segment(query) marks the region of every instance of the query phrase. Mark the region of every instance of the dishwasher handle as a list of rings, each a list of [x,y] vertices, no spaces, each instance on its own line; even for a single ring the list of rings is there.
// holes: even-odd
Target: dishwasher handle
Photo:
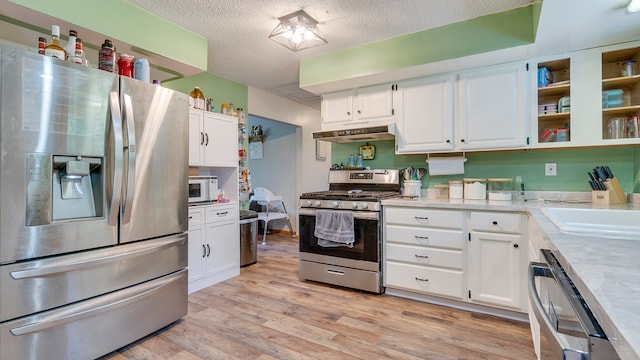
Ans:
[[[556,327],[552,322],[548,315],[545,311],[539,296],[535,281],[537,277],[544,277],[553,279],[555,282],[555,278],[550,268],[547,264],[535,262],[530,262],[528,268],[528,294],[532,310],[541,327],[541,333],[550,335],[553,339],[548,339],[550,342],[553,341],[558,352],[562,355],[561,359],[584,360],[590,360],[590,354],[578,348],[582,339],[574,337],[558,332]]]

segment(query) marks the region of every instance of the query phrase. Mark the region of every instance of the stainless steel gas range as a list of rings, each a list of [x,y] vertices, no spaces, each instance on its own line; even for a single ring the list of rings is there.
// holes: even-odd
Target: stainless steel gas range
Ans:
[[[331,170],[329,174],[329,190],[301,194],[299,202],[299,217],[300,255],[299,272],[300,278],[378,293],[385,292],[382,283],[382,214],[380,202],[383,199],[400,195],[399,170]]]

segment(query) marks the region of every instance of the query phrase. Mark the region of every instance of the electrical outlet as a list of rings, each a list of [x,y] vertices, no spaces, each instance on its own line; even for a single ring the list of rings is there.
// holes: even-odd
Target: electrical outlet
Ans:
[[[556,163],[545,163],[545,176],[557,176],[557,168]]]

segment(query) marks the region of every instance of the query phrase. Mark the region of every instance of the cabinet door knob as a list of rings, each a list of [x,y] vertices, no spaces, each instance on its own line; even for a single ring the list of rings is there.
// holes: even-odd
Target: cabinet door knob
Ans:
[[[351,113],[352,112],[347,112],[347,116],[348,114],[350,117]]]
[[[513,244],[514,249],[515,248],[519,248],[519,244],[515,243],[517,244]]]
[[[497,225],[499,223],[497,221],[493,221],[492,223],[493,225]]]
[[[450,143],[451,142],[449,138],[448,140],[447,138],[446,143]]]
[[[358,112],[356,113],[361,114],[361,111],[359,110],[356,111]]]
[[[460,139],[461,143],[465,143],[465,139],[461,139],[461,141]]]

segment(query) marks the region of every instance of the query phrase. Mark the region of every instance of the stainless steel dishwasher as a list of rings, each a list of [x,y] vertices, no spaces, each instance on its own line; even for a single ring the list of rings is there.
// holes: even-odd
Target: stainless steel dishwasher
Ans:
[[[540,325],[540,359],[549,360],[559,359],[576,360],[616,360],[620,358],[579,292],[558,261],[549,249],[541,250],[545,263],[530,262],[528,273],[528,291],[533,315]]]

